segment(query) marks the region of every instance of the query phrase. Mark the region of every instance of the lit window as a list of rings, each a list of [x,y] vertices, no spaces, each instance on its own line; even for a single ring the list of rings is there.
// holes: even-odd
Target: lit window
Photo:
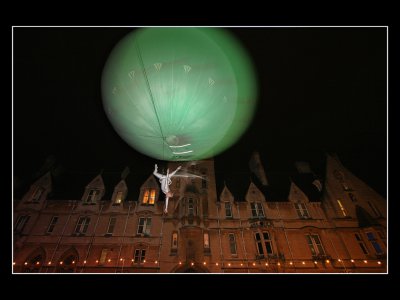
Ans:
[[[225,202],[225,214],[227,218],[231,218],[232,216],[232,210],[231,203],[229,202]]]
[[[367,232],[366,234],[368,239],[374,248],[377,255],[378,254],[382,254],[383,252],[382,248],[381,247],[377,241],[373,233],[371,232]]]
[[[318,235],[316,234],[312,234],[310,235],[306,235],[307,242],[311,251],[312,255],[324,255],[325,253]]]
[[[176,232],[175,231],[172,235],[172,241],[171,248],[173,249],[177,249],[178,245],[178,233]]]
[[[229,241],[230,251],[231,255],[237,255],[237,251],[236,242],[235,234],[233,233],[229,233]]]
[[[348,216],[347,215],[346,211],[340,200],[338,198],[337,202],[344,217]]]
[[[85,234],[87,231],[90,221],[90,217],[80,217],[78,221],[75,229],[75,233],[78,234]]]
[[[122,191],[118,191],[115,198],[114,204],[117,205],[121,204],[123,200],[123,198],[124,192]]]
[[[97,195],[99,194],[99,190],[93,189],[91,189],[88,194],[85,202],[88,203],[95,203],[96,201]]]
[[[23,215],[25,216],[20,216],[15,224],[14,231],[17,232],[22,232],[24,228],[28,221],[29,221],[30,217],[29,215]]]
[[[142,204],[150,205],[154,205],[155,201],[156,194],[156,190],[154,189],[145,189],[144,192]]]
[[[209,237],[209,233],[205,232],[203,235],[204,247],[205,250],[209,250],[210,248]]]
[[[137,233],[140,234],[150,234],[151,224],[151,218],[145,218],[141,217],[140,219],[139,217],[139,223]]]
[[[302,218],[309,218],[309,214],[306,206],[304,203],[295,203],[294,206],[295,204],[296,211],[299,217]]]
[[[47,233],[52,233],[57,222],[59,218],[58,216],[53,216],[53,218],[52,218],[47,230]]]
[[[107,230],[107,234],[109,234],[109,235],[113,233],[116,221],[116,217],[110,217]]]
[[[150,197],[149,202],[150,205],[154,205],[155,201],[156,191],[155,189],[152,189],[150,193]]]
[[[364,254],[368,254],[368,252],[364,242],[363,241],[361,237],[358,233],[355,233],[355,237],[361,249]]]
[[[101,255],[99,261],[100,264],[104,264],[106,261],[108,253],[109,253],[110,249],[102,249]]]
[[[40,199],[44,191],[44,188],[40,188],[42,187],[38,188],[37,188],[34,193],[32,197],[32,202],[39,202]]]
[[[134,262],[137,263],[143,263],[145,261],[145,257],[146,251],[145,249],[135,249],[134,256]]]
[[[253,202],[249,204],[251,205],[252,218],[253,217],[264,217],[264,213],[263,208],[261,203],[257,203]]]

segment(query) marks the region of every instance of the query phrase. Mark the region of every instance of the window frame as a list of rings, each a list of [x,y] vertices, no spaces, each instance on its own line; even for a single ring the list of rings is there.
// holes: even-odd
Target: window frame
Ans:
[[[367,201],[368,204],[371,209],[375,215],[375,217],[380,217],[381,215],[379,211],[373,203],[369,201]]]
[[[310,217],[310,213],[309,215],[308,209],[305,203],[294,203],[294,204],[296,211],[297,214],[299,218],[305,219],[309,219]]]
[[[345,208],[341,200],[342,199],[337,199],[337,203],[341,212],[342,216],[345,217],[349,217],[349,216],[346,209]]]
[[[178,233],[179,232],[175,231],[173,233],[172,231],[171,240],[171,249],[176,250],[177,250],[178,246]]]
[[[225,216],[227,218],[233,218],[232,206],[231,202],[224,202]],[[229,209],[230,214],[228,216],[227,212]]]
[[[363,254],[368,255],[369,253],[369,251],[362,237],[362,234],[356,232],[355,234],[354,232],[354,235],[358,244],[361,249],[363,253]]]
[[[143,192],[143,196],[142,198],[141,205],[149,206],[153,206],[155,205],[156,195],[156,189],[154,188],[145,188]]]
[[[196,214],[195,215],[196,210],[195,203],[195,199],[192,197],[188,197],[187,200],[187,209],[188,215],[191,215],[195,216]]]
[[[272,255],[274,254],[273,245],[272,239],[269,231],[256,231],[254,234],[258,254],[264,256],[265,254],[268,255]],[[267,235],[267,239],[266,240],[265,235]]]
[[[151,217],[139,217],[138,222],[137,235],[150,235],[152,223]],[[141,224],[141,220],[143,220],[143,224]]]
[[[365,232],[366,235],[368,240],[372,246],[376,254],[380,255],[384,253],[384,251],[380,244],[378,242],[377,238],[375,236],[373,231],[369,231]],[[379,250],[377,249],[378,247],[379,249]],[[379,251],[380,249],[380,253]]]
[[[31,217],[30,215],[20,215],[17,220],[15,224],[14,231],[15,232],[23,232],[28,222]]]
[[[115,197],[113,205],[121,205],[124,199],[124,191],[117,191]]]
[[[114,216],[110,216],[112,217],[109,217],[109,221],[107,227],[106,235],[113,235],[113,231],[114,232],[117,219],[118,218]],[[110,228],[112,229],[110,232]]]
[[[33,203],[37,203],[41,201],[40,200],[45,190],[43,187],[39,187],[37,188],[36,188],[32,196],[32,197],[29,202]]]
[[[228,237],[230,253],[233,256],[237,256],[237,246],[236,237],[235,233],[228,233]],[[235,251],[232,251],[233,250]]]
[[[74,234],[85,235],[87,232],[91,219],[89,216],[80,216],[75,227]],[[79,228],[80,230],[77,229]],[[82,229],[83,227],[83,231]]]
[[[84,202],[86,204],[95,204],[97,201],[97,196],[100,195],[100,191],[99,189],[91,188],[88,192],[86,198]]]
[[[139,264],[144,263],[146,254],[146,249],[144,248],[135,248],[134,253],[134,263]]]
[[[313,233],[305,234],[307,243],[313,256],[326,255],[325,249],[324,249],[321,238],[320,238],[319,234]],[[318,239],[319,243],[316,242],[315,237],[319,238]]]
[[[209,232],[203,232],[203,248],[205,251],[209,251],[210,249],[210,239]]]
[[[103,264],[106,263],[108,255],[110,251],[111,250],[107,248],[103,248],[100,255],[99,260],[99,264]]]
[[[46,233],[49,234],[53,233],[55,227],[59,219],[59,216],[53,216],[47,228]]]
[[[262,203],[257,201],[253,201],[255,202],[250,202],[251,212],[252,219],[253,218],[264,218],[265,216],[265,215]]]

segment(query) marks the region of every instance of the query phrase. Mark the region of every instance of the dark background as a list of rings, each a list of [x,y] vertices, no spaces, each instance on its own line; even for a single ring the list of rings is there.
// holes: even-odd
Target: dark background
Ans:
[[[252,151],[258,148],[268,173],[279,174],[281,179],[288,180],[285,174],[291,171],[296,160],[309,161],[314,172],[324,177],[325,152],[335,152],[347,168],[382,195],[386,197],[387,157],[387,85],[386,81],[387,59],[387,29],[366,27],[350,28],[325,27],[311,28],[258,28],[228,28],[242,43],[253,60],[257,73],[259,88],[259,100],[256,114],[250,128],[235,145],[215,158],[217,168],[239,173],[246,168]],[[102,169],[120,171],[128,164],[132,170],[152,171],[154,160],[137,152],[125,143],[114,130],[103,112],[100,88],[101,73],[105,62],[114,45],[133,28],[41,28],[13,28],[13,174],[15,190],[31,183],[51,154],[65,169],[96,174]]]

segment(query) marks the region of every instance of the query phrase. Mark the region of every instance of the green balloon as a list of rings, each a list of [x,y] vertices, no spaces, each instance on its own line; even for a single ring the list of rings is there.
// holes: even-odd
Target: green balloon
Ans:
[[[256,103],[257,85],[252,64],[245,51],[233,37],[222,29],[200,28],[144,28],[132,32],[125,37],[115,46],[105,65],[102,76],[102,92],[104,109],[114,128],[127,143],[140,152],[156,159],[173,161],[198,160],[217,155],[235,143],[248,127],[254,114]]]

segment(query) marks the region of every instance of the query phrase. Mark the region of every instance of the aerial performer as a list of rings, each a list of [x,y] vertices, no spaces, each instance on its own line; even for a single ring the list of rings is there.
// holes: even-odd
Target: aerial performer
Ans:
[[[166,199],[164,211],[166,213],[168,213],[168,200],[173,197],[173,193],[170,191],[169,186],[172,182],[171,178],[175,175],[177,171],[181,169],[181,166],[178,166],[176,170],[174,172],[170,173],[169,174],[169,169],[167,169],[167,174],[165,175],[158,173],[158,168],[157,164],[155,164],[155,168],[153,173],[159,180],[161,184],[161,188],[162,192],[166,195]]]

